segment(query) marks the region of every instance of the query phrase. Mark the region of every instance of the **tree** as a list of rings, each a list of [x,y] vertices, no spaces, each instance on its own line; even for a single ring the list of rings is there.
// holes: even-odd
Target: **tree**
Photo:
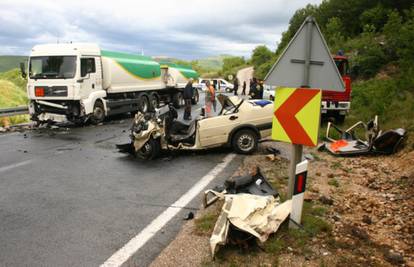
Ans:
[[[269,49],[269,48],[263,45],[259,46],[257,46],[253,51],[251,61],[254,66],[257,67],[267,62],[272,60],[272,57],[275,55]]]
[[[245,60],[244,57],[228,57],[223,59],[223,66],[222,68],[223,72],[227,72],[232,70],[232,69],[236,68],[245,64]]]
[[[341,46],[344,42],[345,38],[342,34],[343,30],[343,26],[341,21],[338,17],[334,17],[329,19],[324,32],[325,38],[328,44],[332,51],[330,52],[334,52],[342,48]]]
[[[266,46],[262,45],[261,46],[257,46],[253,51],[251,61],[254,66],[255,73],[253,74],[258,78],[263,80],[265,76],[270,69],[273,64],[275,60],[275,54],[271,51]]]
[[[388,14],[388,19],[385,25],[384,24],[383,33],[385,38],[387,50],[389,57],[393,60],[397,59],[397,50],[399,49],[400,43],[399,38],[400,40],[400,33],[402,26],[402,19],[398,12],[397,11],[393,11]]]

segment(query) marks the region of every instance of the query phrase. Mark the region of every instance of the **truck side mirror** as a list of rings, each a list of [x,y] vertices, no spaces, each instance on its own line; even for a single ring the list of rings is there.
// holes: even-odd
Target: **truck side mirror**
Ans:
[[[21,76],[24,78],[28,77],[27,76],[27,74],[25,68],[25,63],[23,62],[21,62],[20,65]]]

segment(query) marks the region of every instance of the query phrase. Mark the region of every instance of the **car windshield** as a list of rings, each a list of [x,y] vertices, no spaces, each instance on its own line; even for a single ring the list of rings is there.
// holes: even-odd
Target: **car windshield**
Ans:
[[[236,103],[233,103],[229,97],[225,95],[221,94],[220,93],[217,97],[218,101],[221,105],[222,108],[220,114],[224,115],[234,113],[241,103],[241,100]]]
[[[35,79],[49,79],[72,78],[75,76],[76,68],[76,56],[41,56],[37,57],[30,57],[29,74],[30,78]]]

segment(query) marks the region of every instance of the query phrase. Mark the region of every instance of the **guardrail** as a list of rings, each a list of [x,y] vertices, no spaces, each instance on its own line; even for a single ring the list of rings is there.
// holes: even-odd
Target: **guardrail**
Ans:
[[[0,109],[0,117],[6,117],[18,115],[27,114],[29,113],[29,110],[27,106],[18,106],[20,107],[4,108]]]

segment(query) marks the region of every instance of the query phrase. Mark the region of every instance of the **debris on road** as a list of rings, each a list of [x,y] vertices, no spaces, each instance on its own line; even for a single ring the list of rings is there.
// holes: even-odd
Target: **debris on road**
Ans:
[[[327,141],[321,146],[319,148],[320,151],[325,150],[334,155],[339,156],[351,156],[371,154],[392,154],[398,151],[404,144],[407,134],[405,130],[401,128],[382,132],[379,127],[378,120],[378,116],[375,116],[375,118],[367,123],[360,121],[355,124],[346,130],[343,130],[329,121],[326,132],[326,137]],[[334,139],[332,136],[331,129],[333,129],[340,135],[340,139]],[[361,127],[364,132],[365,137],[357,136],[357,131],[361,130]]]
[[[237,176],[226,179],[223,186],[218,186],[211,190],[206,190],[204,193],[203,203],[205,208],[210,205],[220,198],[224,198],[224,194],[232,194],[245,193],[258,195],[265,196],[269,196],[278,197],[278,192],[273,188],[265,177],[261,172],[259,167],[256,167],[252,174],[241,176]],[[209,199],[209,195],[213,195],[213,197]]]
[[[231,177],[226,180],[224,184],[227,192],[231,194],[245,193],[264,196],[269,196],[278,197],[278,193],[270,184],[265,177],[261,172],[259,167],[257,167],[254,172],[250,175]]]
[[[192,220],[194,217],[194,213],[193,212],[189,212],[185,218],[183,219],[186,220]]]
[[[226,180],[223,187],[215,188],[221,191],[207,190],[204,195],[204,206],[207,207],[218,199],[223,199],[224,203],[221,213],[216,222],[210,241],[210,247],[213,258],[218,249],[218,245],[224,245],[228,243],[242,244],[246,246],[245,242],[252,237],[256,237],[262,243],[266,241],[269,235],[276,232],[282,222],[284,222],[291,212],[292,204],[290,200],[280,204],[279,194],[270,184],[257,167],[251,175],[231,177]],[[209,194],[213,194],[213,198],[208,199]]]
[[[216,222],[210,241],[210,247],[213,258],[218,249],[218,245],[224,245],[230,242],[239,244],[243,241],[239,239],[239,235],[231,234],[234,233],[231,229],[245,232],[255,237],[262,243],[268,239],[269,235],[276,232],[281,224],[290,214],[292,205],[290,200],[279,205],[279,200],[271,196],[264,196],[242,193],[238,194],[231,194],[225,195],[225,201],[221,213]],[[247,237],[244,234],[242,239],[246,240]]]
[[[152,265],[153,267],[166,266],[189,266],[247,265],[252,266],[388,266],[404,265],[414,267],[414,241],[412,237],[414,232],[413,192],[414,178],[414,151],[408,152],[404,150],[389,156],[367,157],[351,157],[339,159],[327,153],[319,154],[309,171],[307,191],[305,193],[304,209],[305,213],[303,226],[305,230],[290,230],[285,223],[263,244],[258,243],[259,247],[255,247],[256,238],[245,232],[239,231],[235,234],[245,233],[248,237],[248,250],[241,244],[228,243],[215,254],[215,262],[211,258],[210,238],[224,202],[220,200],[206,209],[198,211],[195,219],[188,222],[177,237]],[[259,166],[262,172],[273,187],[277,189],[283,200],[286,191],[288,162],[283,157],[276,161],[265,160],[267,151],[263,149],[263,154],[246,157],[235,176],[242,176],[253,167]],[[288,148],[281,143],[268,143],[280,149],[283,156]],[[315,155],[316,149],[305,149],[305,153]],[[339,187],[329,184],[334,179],[338,181]],[[229,235],[234,233],[229,231]]]

